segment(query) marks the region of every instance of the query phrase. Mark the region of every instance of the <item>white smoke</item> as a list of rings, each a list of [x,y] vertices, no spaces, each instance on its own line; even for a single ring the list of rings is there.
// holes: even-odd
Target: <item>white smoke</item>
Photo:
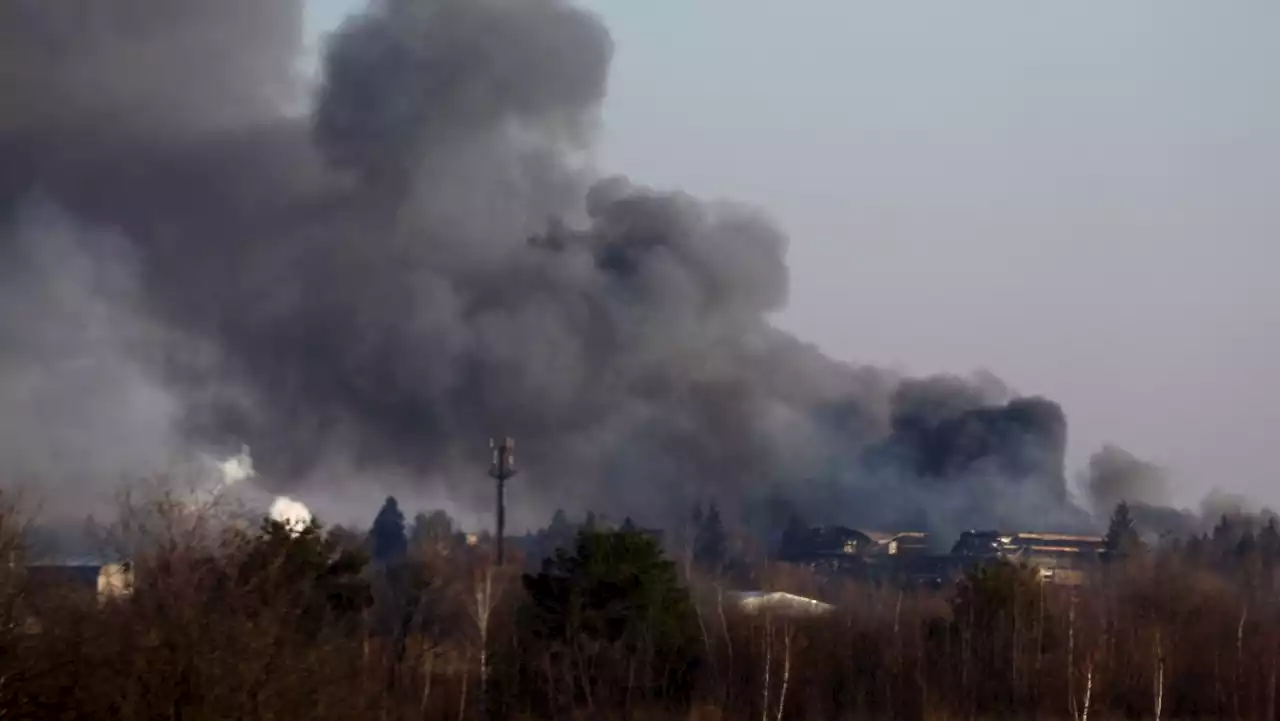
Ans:
[[[255,495],[245,482],[253,479],[257,475],[250,449],[247,445],[242,445],[240,453],[221,460],[211,458],[207,459],[217,471],[219,487],[223,491],[237,489],[238,495],[250,494]],[[298,533],[312,522],[313,515],[308,507],[302,502],[286,496],[275,496],[270,504],[267,513],[270,518],[283,524],[293,533]]]
[[[278,496],[272,503],[269,512],[270,517],[274,520],[283,524],[292,532],[296,534],[300,532],[312,522],[312,515],[308,507],[301,502],[285,496]]]
[[[224,485],[231,486],[256,476],[248,445],[242,445],[241,452],[217,463]]]

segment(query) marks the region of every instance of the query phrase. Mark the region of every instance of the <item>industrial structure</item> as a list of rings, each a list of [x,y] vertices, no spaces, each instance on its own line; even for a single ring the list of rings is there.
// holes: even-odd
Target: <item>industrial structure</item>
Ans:
[[[490,446],[492,450],[492,459],[489,475],[496,480],[497,489],[496,508],[496,562],[498,566],[503,566],[505,558],[504,552],[505,546],[505,482],[516,475],[514,450],[515,446],[515,440],[509,437],[504,439],[499,443],[490,438]]]
[[[1024,563],[1037,569],[1043,579],[1050,582],[1073,585],[1083,582],[1085,573],[1102,560],[1106,553],[1106,543],[1104,537],[1051,533],[976,531],[963,532],[952,550],[952,555],[960,558],[997,559]]]
[[[1102,537],[1053,533],[971,530],[963,532],[947,552],[937,549],[928,533],[915,531],[895,532],[861,531],[839,526],[813,528],[787,538],[778,550],[777,559],[801,565],[823,573],[858,577],[866,580],[940,586],[958,577],[975,565],[1003,560],[1027,565],[1036,569],[1041,579],[1050,583],[1072,585],[1083,583],[1089,570],[1106,558],[1106,543]]]

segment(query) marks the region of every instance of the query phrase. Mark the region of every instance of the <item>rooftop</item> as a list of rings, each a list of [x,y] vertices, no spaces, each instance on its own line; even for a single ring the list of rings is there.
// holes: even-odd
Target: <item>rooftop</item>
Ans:
[[[834,606],[812,599],[783,592],[751,591],[742,591],[731,594],[740,609],[747,613],[754,614],[763,611],[769,611],[789,616],[821,615],[834,610]]]

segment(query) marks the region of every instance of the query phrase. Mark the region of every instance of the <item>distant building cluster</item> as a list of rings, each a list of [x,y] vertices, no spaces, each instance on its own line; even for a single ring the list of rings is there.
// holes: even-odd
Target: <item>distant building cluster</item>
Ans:
[[[863,531],[837,526],[809,528],[784,538],[778,554],[780,560],[831,573],[854,575],[874,580],[889,580],[940,585],[954,578],[976,563],[999,560],[1024,563],[1036,569],[1045,582],[1073,585],[1083,582],[1089,569],[1097,565],[1105,556],[1106,546],[1104,537],[1034,532],[1006,532],[991,530],[964,531],[947,552],[940,552],[933,538],[925,532],[885,532]]]

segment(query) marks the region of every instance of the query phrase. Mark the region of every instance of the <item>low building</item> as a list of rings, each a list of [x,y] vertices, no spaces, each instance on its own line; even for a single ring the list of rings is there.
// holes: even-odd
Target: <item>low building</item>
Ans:
[[[922,553],[890,554],[868,558],[862,577],[867,581],[879,584],[889,584],[901,587],[908,587],[938,589],[948,586],[962,576],[967,565],[964,561],[953,556]]]
[[[882,556],[921,556],[929,554],[930,548],[930,539],[928,533],[913,531],[883,532],[874,531],[865,531],[865,535],[870,539],[871,543],[864,551],[865,555]]]
[[[779,550],[779,560],[806,566],[816,570],[846,570],[859,564],[859,556],[868,552],[876,544],[867,534],[846,527],[836,526],[826,526],[807,529],[784,538]]]

